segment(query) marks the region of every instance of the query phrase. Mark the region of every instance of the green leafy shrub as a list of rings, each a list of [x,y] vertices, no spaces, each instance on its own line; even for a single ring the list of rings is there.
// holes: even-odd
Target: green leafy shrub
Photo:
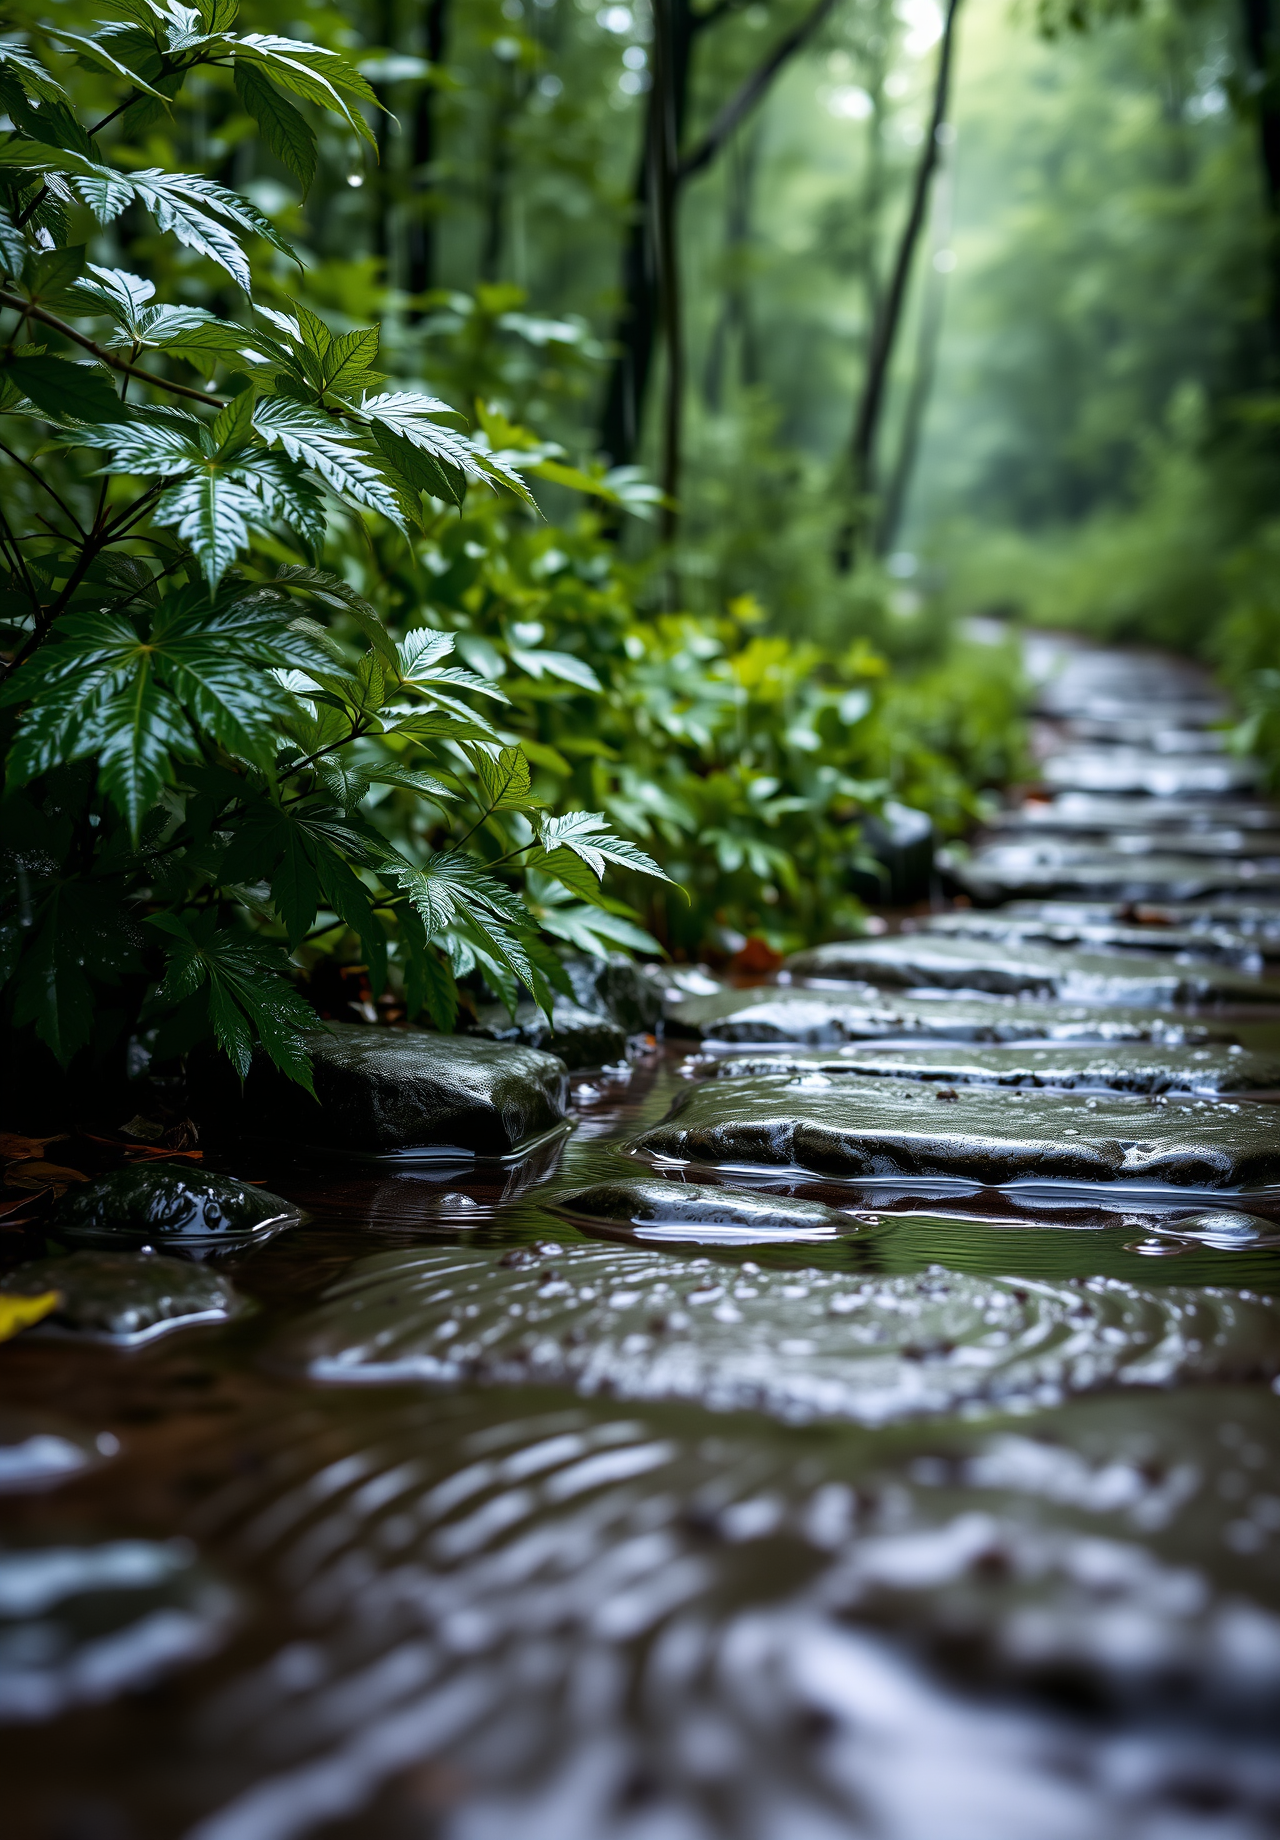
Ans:
[[[598,885],[609,864],[654,877],[661,871],[594,812],[554,816],[532,790],[530,759],[506,721],[509,693],[406,605],[398,639],[341,570],[319,567],[326,544],[413,552],[476,491],[528,498],[518,473],[460,428],[449,404],[381,375],[377,328],[337,330],[299,301],[286,313],[252,294],[260,246],[290,255],[289,245],[254,203],[199,173],[140,166],[137,144],[194,73],[251,116],[274,153],[305,187],[316,168],[316,131],[291,96],[369,140],[376,99],[365,77],[336,53],[273,35],[235,33],[236,0],[203,0],[194,8],[121,0],[122,19],[81,34],[52,26],[0,45],[0,97],[13,127],[0,149],[0,303],[7,317],[0,361],[0,549],[9,663],[0,697],[6,742],[3,968],[11,1023],[31,1029],[64,1066],[85,1047],[100,1056],[141,1022],[163,1057],[211,1033],[243,1074],[256,1041],[297,1081],[310,1079],[299,1031],[314,1017],[291,984],[287,954],[340,931],[356,936],[376,990],[394,959],[410,1013],[453,1027],[460,979],[477,971],[512,1004],[524,986],[545,1008],[567,980],[524,889],[571,895],[578,943],[618,929]],[[230,304],[223,312],[158,297],[150,279],[97,257],[121,250],[149,216]]]

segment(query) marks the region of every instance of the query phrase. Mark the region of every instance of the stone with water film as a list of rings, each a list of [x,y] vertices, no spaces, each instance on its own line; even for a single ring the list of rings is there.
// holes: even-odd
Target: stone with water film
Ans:
[[[984,821],[988,830],[1003,833],[1109,835],[1142,831],[1155,836],[1173,831],[1205,834],[1225,828],[1253,834],[1280,831],[1280,808],[1268,802],[1227,799],[1152,798],[1144,796],[1113,796],[1066,792],[1051,799],[1029,799]]]
[[[190,1164],[154,1161],[117,1169],[69,1192],[56,1213],[56,1237],[78,1244],[109,1246],[237,1244],[299,1221],[301,1211],[276,1194],[235,1178],[202,1171]]]
[[[568,1072],[560,1058],[527,1045],[420,1031],[334,1023],[308,1036],[316,1099],[259,1057],[240,1092],[229,1078],[208,1098],[222,1120],[248,1135],[345,1154],[501,1159],[524,1152],[564,1122]]]
[[[612,1226],[670,1230],[670,1237],[752,1239],[829,1240],[856,1232],[858,1224],[847,1215],[816,1202],[735,1187],[657,1180],[616,1180],[556,1196],[554,1207],[574,1217]]]
[[[1053,947],[1077,947],[1089,952],[1176,955],[1178,963],[1204,961],[1229,965],[1256,973],[1263,967],[1263,955],[1258,940],[1224,926],[1200,929],[1128,922],[1108,917],[1076,918],[1055,911],[1055,904],[1044,904],[1044,910],[1037,916],[1013,914],[1004,909],[988,910],[972,909],[933,916],[921,923],[920,930],[932,935]]]
[[[519,1043],[557,1055],[570,1070],[614,1065],[626,1057],[627,1032],[608,1016],[560,998],[554,1002],[550,1020],[531,1001],[518,1005],[514,1018],[501,1006],[485,1007],[470,1034],[501,1042]]]
[[[859,1077],[895,1078],[947,1084],[1043,1087],[1153,1094],[1173,1092],[1214,1095],[1280,1090],[1280,1055],[1254,1052],[1232,1045],[1189,1047],[1118,1044],[1103,1050],[1075,1047],[981,1045],[947,1049],[941,1046],[880,1048],[850,1045],[833,1053],[819,1050],[744,1051],[699,1059],[690,1070],[717,1078],[742,1078],[760,1075],[817,1076],[853,1080]]]
[[[643,1249],[568,1245],[506,1254],[462,1248],[384,1253],[362,1261],[327,1293],[320,1307],[285,1330],[267,1355],[272,1364],[329,1383],[407,1382],[571,1385],[584,1394],[636,1400],[680,1399],[719,1411],[761,1410],[791,1423],[830,1418],[876,1424],[978,1404],[1044,1403],[1118,1382],[1159,1386],[1183,1376],[1271,1376],[1280,1366],[1280,1319],[1270,1301],[1224,1290],[1143,1291],[1115,1282],[1060,1283],[973,1278],[935,1268],[910,1278],[827,1271],[774,1271]]]
[[[891,1039],[986,1042],[1053,1041],[1057,1042],[1195,1044],[1234,1038],[1229,1025],[1157,1010],[999,998],[915,998],[851,984],[847,991],[836,992],[788,987],[760,987],[687,998],[668,1009],[668,1035],[729,1043],[790,1043],[817,1046]]]
[[[242,1311],[246,1305],[226,1279],[201,1265],[156,1254],[107,1252],[84,1250],[60,1257],[38,1259],[23,1263],[0,1278],[0,1293],[34,1296],[57,1290],[62,1298],[55,1312],[44,1321],[49,1328],[74,1332],[87,1338],[130,1344],[145,1341],[181,1327],[228,1322]],[[45,1333],[43,1324],[34,1333]]]
[[[1046,901],[1028,899],[1013,901],[987,918],[1034,919],[1050,923],[1090,924],[1113,923],[1131,924],[1153,931],[1185,931],[1194,935],[1223,931],[1250,939],[1265,953],[1269,946],[1280,945],[1280,901],[1211,899],[1185,902],[1156,901],[1120,902],[1105,900]]]
[[[792,978],[861,981],[883,987],[982,990],[993,994],[1034,996],[1069,1001],[1154,1006],[1222,1001],[1241,1003],[1280,1002],[1280,983],[1269,985],[1243,972],[1205,965],[1174,966],[1162,960],[1041,948],[1011,941],[997,947],[979,939],[930,935],[838,941],[795,954],[784,966]]]
[[[1055,896],[1068,900],[1102,900],[1125,903],[1184,903],[1255,895],[1273,899],[1280,891],[1280,861],[1274,858],[1240,858],[1156,853],[1142,858],[1106,850],[1070,857],[1035,844],[996,844],[965,855],[953,850],[939,855],[940,866],[958,887],[980,902],[993,903],[1016,897]]]
[[[1273,1106],[1260,1103],[1110,1096],[1089,1100],[1072,1094],[925,1085],[910,1080],[772,1076],[702,1082],[680,1097],[666,1118],[634,1139],[634,1148],[665,1159],[712,1166],[793,1168],[818,1176],[855,1180],[883,1178],[956,1179],[988,1187],[1012,1183],[1120,1184],[1175,1189],[1248,1190],[1280,1183],[1280,1121]]]
[[[1122,746],[1071,749],[1049,757],[1042,763],[1041,776],[1045,784],[1058,789],[1119,795],[1140,794],[1169,798],[1220,797],[1257,788],[1265,773],[1258,761],[1194,753],[1166,753]]]

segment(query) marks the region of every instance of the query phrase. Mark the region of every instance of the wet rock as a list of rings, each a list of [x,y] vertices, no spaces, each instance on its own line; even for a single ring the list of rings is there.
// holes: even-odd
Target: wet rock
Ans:
[[[500,1159],[524,1152],[564,1122],[568,1072],[559,1058],[520,1044],[389,1028],[335,1024],[308,1037],[316,1099],[261,1060],[256,1060],[241,1094],[230,1078],[206,1098],[223,1121],[248,1134],[345,1154],[411,1157],[419,1153],[425,1160]]]
[[[1280,1090],[1280,1057],[1225,1045],[1210,1047],[1158,1047],[1146,1044],[1121,1044],[1100,1052],[1059,1047],[986,1046],[947,1050],[935,1046],[882,1049],[847,1047],[833,1055],[814,1051],[729,1054],[700,1061],[695,1071],[723,1079],[775,1075],[834,1078],[877,1077],[1026,1088],[1048,1087],[1150,1094],[1176,1092],[1212,1095]]]
[[[96,1544],[11,1547],[0,1553],[0,1722],[26,1725],[50,1719],[74,1706],[100,1703],[151,1686],[174,1670],[219,1648],[237,1612],[232,1591],[202,1568],[187,1542],[123,1539]]]
[[[1087,1102],[1072,1095],[962,1087],[953,1103],[942,1106],[933,1090],[910,1081],[765,1077],[709,1081],[688,1089],[661,1123],[639,1135],[634,1146],[651,1155],[695,1164],[797,1168],[819,1176],[853,1179],[897,1178],[956,1179],[988,1186],[1022,1182],[1140,1184],[1144,1186],[1240,1190],[1280,1182],[1280,1138],[1275,1111],[1270,1105],[1112,1097]]]
[[[1131,1249],[1149,1252],[1158,1248],[1182,1252],[1204,1247],[1219,1252],[1249,1251],[1280,1246],[1280,1221],[1232,1210],[1216,1209],[1196,1214],[1157,1218],[1148,1223],[1148,1230],[1155,1238]]]
[[[1119,746],[1108,748],[1082,748],[1053,755],[1041,763],[1041,779],[1053,788],[1116,794],[1143,793],[1157,797],[1221,796],[1258,787],[1264,775],[1257,761],[1190,755],[1163,754]]]
[[[1186,726],[1204,726],[1224,719],[1230,712],[1203,669],[1186,660],[1163,655],[1098,647],[1053,636],[1029,635],[1025,647],[1027,670],[1037,685],[1034,707],[1038,712],[1057,718],[1123,722],[1134,720],[1137,710],[1145,721]]]
[[[61,1257],[28,1261],[0,1277],[0,1292],[34,1296],[55,1289],[63,1298],[48,1324],[91,1338],[123,1343],[142,1343],[176,1328],[229,1321],[246,1307],[227,1280],[203,1266],[154,1254],[115,1253],[84,1250]]]
[[[954,883],[979,902],[996,902],[1010,897],[1059,895],[1067,899],[1103,900],[1130,903],[1179,903],[1280,891],[1280,865],[1271,860],[1155,855],[1137,858],[1103,851],[1083,859],[1067,861],[1036,846],[996,845],[966,856],[955,850],[940,852],[939,864]]]
[[[893,1038],[990,1042],[1034,1040],[1083,1043],[1154,1042],[1172,1045],[1232,1039],[1230,1028],[1199,1019],[1182,1018],[1159,1011],[1003,999],[918,999],[852,986],[847,994],[796,988],[761,987],[688,1000],[672,1007],[668,1019],[669,1034],[725,1043],[784,1042],[814,1046]]]
[[[101,1465],[118,1451],[118,1440],[109,1432],[95,1435],[66,1420],[44,1413],[7,1410],[0,1412],[0,1494],[40,1490],[73,1479]]]
[[[1143,859],[1151,856],[1209,858],[1251,857],[1274,864],[1280,856],[1280,832],[1235,829],[1221,821],[1217,826],[1188,830],[1150,826],[1132,830],[1115,830],[1101,834],[1033,835],[1020,837],[1015,844],[1006,841],[997,828],[998,847],[1009,849],[1015,847],[1033,853],[1047,866],[1068,865],[1106,855],[1137,859],[1140,872]]]
[[[54,1236],[74,1243],[101,1246],[240,1244],[301,1219],[301,1211],[274,1193],[231,1177],[201,1171],[188,1164],[149,1162],[120,1168],[68,1192],[56,1213]]]
[[[514,1267],[497,1253],[455,1249],[382,1254],[360,1262],[315,1311],[287,1329],[272,1348],[271,1362],[323,1382],[479,1381],[502,1384],[571,1384],[582,1392],[635,1400],[677,1398],[720,1411],[761,1410],[790,1422],[829,1418],[876,1424],[929,1412],[955,1411],[967,1402],[1043,1403],[1113,1383],[1163,1384],[1182,1374],[1273,1374],[1280,1365],[1279,1318],[1270,1302],[1224,1290],[1141,1291],[1119,1283],[979,1280],[934,1269],[920,1276],[859,1278],[827,1271],[776,1272],[650,1252],[566,1246],[538,1264]]]
[[[664,1238],[691,1240],[829,1240],[854,1233],[858,1225],[848,1215],[814,1202],[738,1188],[667,1181],[633,1180],[606,1182],[558,1196],[553,1205],[569,1215],[613,1226],[658,1230]]]
[[[612,953],[606,959],[584,956],[567,958],[563,963],[574,989],[575,1000],[583,1009],[607,1015],[628,1035],[652,1033],[657,1029],[663,1014],[662,992],[644,967],[621,953]]]
[[[1091,953],[1133,952],[1176,955],[1178,962],[1209,962],[1230,965],[1256,974],[1263,966],[1257,941],[1225,928],[1195,930],[1171,926],[1127,924],[1111,919],[1073,919],[1056,916],[1052,904],[1045,904],[1047,910],[1034,917],[993,910],[966,910],[932,916],[920,923],[919,930],[938,936],[1002,941],[1035,946],[1067,947],[1082,946]]]
[[[1156,1006],[1211,1001],[1257,1002],[1280,1001],[1280,982],[1270,987],[1245,973],[1205,966],[1174,967],[1162,960],[1060,951],[1010,941],[997,949],[978,939],[944,936],[903,936],[835,942],[795,954],[786,961],[785,971],[794,979],[865,980],[880,986],[971,990],[1054,998],[1058,1000]]]
[[[532,1002],[519,1004],[514,1021],[503,1006],[487,1007],[470,1033],[497,1041],[519,1043],[557,1055],[570,1070],[615,1064],[625,1058],[627,1031],[598,1010],[588,1010],[561,998],[553,1004],[551,1022]]]
[[[1280,944],[1280,902],[1209,900],[1186,902],[1045,901],[1028,899],[1012,901],[990,918],[1031,919],[1082,925],[1130,923],[1152,933],[1181,931],[1193,937],[1221,932],[1251,940],[1265,952],[1268,944]]]
[[[1066,792],[1051,798],[1029,799],[986,820],[987,829],[999,833],[1107,835],[1120,832],[1166,838],[1170,833],[1217,834],[1224,830],[1248,834],[1280,832],[1280,808],[1268,802],[1227,799],[1192,799],[1113,796]]]

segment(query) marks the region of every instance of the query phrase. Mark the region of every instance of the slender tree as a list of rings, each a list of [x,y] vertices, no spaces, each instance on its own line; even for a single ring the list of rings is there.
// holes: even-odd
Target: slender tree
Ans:
[[[906,217],[871,338],[866,371],[854,421],[850,452],[848,510],[838,536],[834,561],[841,572],[849,571],[857,551],[874,529],[875,455],[891,363],[900,327],[916,251],[926,219],[932,182],[938,164],[949,95],[955,31],[961,0],[948,0],[940,44],[931,110]]]
[[[668,224],[674,253],[665,271],[675,278],[679,199],[683,186],[707,167],[766,94],[779,73],[816,32],[836,5],[836,0],[820,0],[775,46],[736,90],[692,148],[681,156],[694,49],[702,33],[734,9],[732,0],[723,0],[703,13],[694,12],[690,0],[654,0],[655,23],[661,21],[666,44],[657,57],[633,193],[630,226],[622,260],[621,305],[614,333],[615,356],[605,393],[600,435],[601,450],[616,464],[630,463],[638,446],[644,406],[658,334],[678,329],[681,306],[678,295],[664,303],[661,293],[662,262],[657,243]],[[675,430],[671,450],[678,474],[680,404],[666,401],[663,431]],[[667,399],[673,395],[682,366],[668,366]],[[670,190],[666,203],[654,191],[660,169]],[[661,151],[673,138],[676,155]]]
[[[429,0],[422,19],[421,52],[431,70],[417,91],[412,120],[412,180],[413,206],[408,221],[406,243],[406,286],[410,295],[421,295],[437,285],[437,208],[435,194],[439,186],[438,160],[438,74],[446,61],[449,35],[449,0]],[[412,316],[422,317],[419,309]]]
[[[740,381],[747,386],[759,381],[758,353],[750,308],[745,269],[752,237],[752,203],[761,145],[759,130],[744,140],[736,140],[731,147],[726,189],[725,246],[725,284],[723,297],[710,342],[704,374],[703,391],[708,408],[717,413],[723,402],[725,380],[732,341],[737,340]]]
[[[900,528],[918,454],[923,423],[933,385],[946,291],[946,270],[937,263],[950,244],[952,192],[950,165],[946,165],[940,173],[935,191],[932,238],[934,259],[927,273],[919,325],[914,372],[903,416],[897,455],[885,492],[877,545],[880,554],[890,551]]]
[[[1256,116],[1260,160],[1269,218],[1269,324],[1272,364],[1280,360],[1280,67],[1275,0],[1242,0],[1243,41],[1251,76],[1252,104]]]

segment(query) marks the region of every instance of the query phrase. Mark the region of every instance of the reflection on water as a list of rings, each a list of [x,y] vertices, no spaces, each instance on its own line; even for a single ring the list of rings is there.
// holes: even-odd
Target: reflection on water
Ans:
[[[258,1154],[247,1171],[309,1209],[309,1223],[219,1267],[260,1307],[228,1329],[193,1331],[132,1352],[24,1340],[5,1351],[16,1411],[48,1402],[66,1444],[66,1478],[7,1495],[0,1606],[10,1605],[0,1672],[54,1684],[29,1698],[10,1819],[38,1840],[849,1840],[1261,1840],[1280,1831],[1280,1400],[1274,1392],[1280,1221],[1271,1210],[1080,1193],[947,1195],[774,1177],[759,1188],[839,1208],[840,1230],[777,1206],[770,1240],[716,1236],[735,1207],[670,1209],[661,1243],[644,1226],[559,1212],[560,1197],[638,1175],[620,1142],[662,1116],[683,1082],[674,1050],[583,1097],[580,1127],[523,1170],[355,1170]]]

